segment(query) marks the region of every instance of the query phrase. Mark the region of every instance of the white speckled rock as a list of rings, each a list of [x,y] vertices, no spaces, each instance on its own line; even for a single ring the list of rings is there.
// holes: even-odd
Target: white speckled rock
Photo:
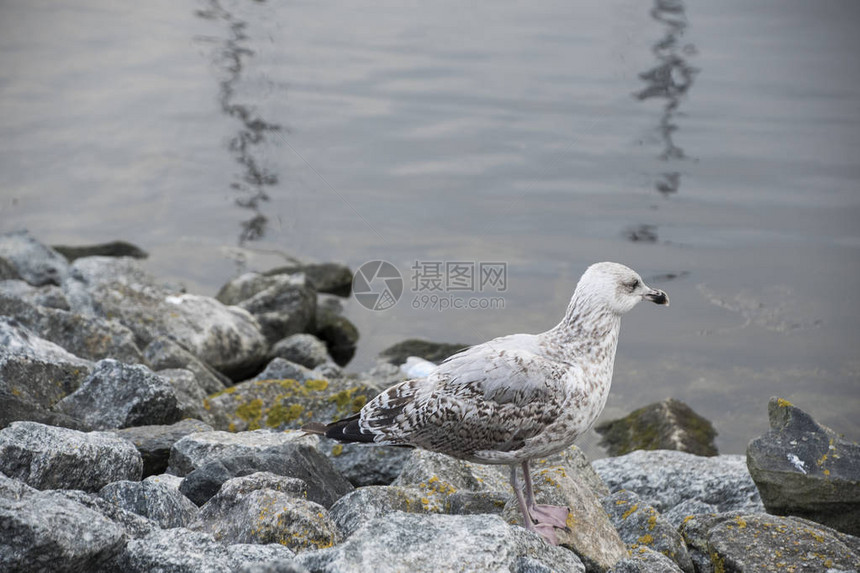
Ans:
[[[108,484],[100,490],[98,495],[104,500],[114,504],[121,508],[152,520],[163,528],[169,528],[187,526],[196,516],[199,508],[177,490],[165,484],[148,481],[140,482],[123,480]]]
[[[38,489],[78,489],[86,491],[97,491],[110,482],[121,480],[140,480],[143,466],[141,455],[129,441],[107,432],[82,432],[30,422],[15,422],[0,432],[0,470],[8,476],[16,478]]]
[[[397,572],[424,573],[444,571],[540,571],[542,564],[547,570],[584,573],[585,568],[573,553],[565,549],[548,545],[540,537],[521,528],[511,527],[496,515],[468,515],[416,514],[396,512],[383,517],[369,521],[345,542],[332,548],[300,554],[296,560],[313,572],[332,573],[347,571],[373,571],[377,573],[393,573]]]
[[[723,455],[711,457],[703,457],[678,451],[665,450],[645,451],[640,450],[624,456],[596,460],[592,464],[596,471],[613,492],[623,489],[630,490],[661,512],[667,512],[680,503],[692,499],[714,506],[720,511],[740,510],[753,512],[764,511],[759,494],[747,468],[745,456],[736,455]]]

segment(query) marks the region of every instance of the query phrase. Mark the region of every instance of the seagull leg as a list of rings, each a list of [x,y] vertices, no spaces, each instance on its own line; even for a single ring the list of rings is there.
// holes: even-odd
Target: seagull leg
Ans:
[[[552,545],[558,545],[559,543],[554,526],[544,523],[535,524],[532,520],[522,490],[520,489],[516,475],[517,465],[511,465],[511,472],[510,481],[516,495],[523,519],[525,529],[536,533],[542,536],[546,541]]]
[[[523,461],[522,466],[524,475],[525,489],[525,500],[527,509],[530,515],[538,525],[549,525],[563,529],[568,529],[567,524],[567,519],[570,512],[568,507],[549,505],[542,505],[536,504],[534,496],[528,461]]]

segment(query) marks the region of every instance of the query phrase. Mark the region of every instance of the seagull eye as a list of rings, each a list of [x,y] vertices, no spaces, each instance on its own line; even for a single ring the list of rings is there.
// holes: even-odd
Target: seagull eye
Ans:
[[[627,287],[631,292],[633,291],[640,285],[640,281],[637,279],[635,279],[625,284]]]

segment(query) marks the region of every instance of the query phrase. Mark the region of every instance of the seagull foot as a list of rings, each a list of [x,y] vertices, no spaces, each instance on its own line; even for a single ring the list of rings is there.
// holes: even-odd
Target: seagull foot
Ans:
[[[559,542],[555,527],[547,524],[534,524],[533,527],[533,531],[538,534],[546,540],[550,545],[558,546]]]
[[[529,514],[538,526],[544,525],[568,530],[567,523],[567,519],[570,512],[569,508],[564,506],[544,505],[536,504],[528,508]]]

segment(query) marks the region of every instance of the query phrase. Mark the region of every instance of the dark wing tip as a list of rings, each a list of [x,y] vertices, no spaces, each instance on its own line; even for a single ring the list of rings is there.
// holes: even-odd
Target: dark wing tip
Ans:
[[[323,424],[318,422],[309,422],[300,428],[308,435],[320,435],[343,442],[374,443],[374,435],[369,433],[362,432],[359,426],[359,414],[358,414],[327,424]]]

